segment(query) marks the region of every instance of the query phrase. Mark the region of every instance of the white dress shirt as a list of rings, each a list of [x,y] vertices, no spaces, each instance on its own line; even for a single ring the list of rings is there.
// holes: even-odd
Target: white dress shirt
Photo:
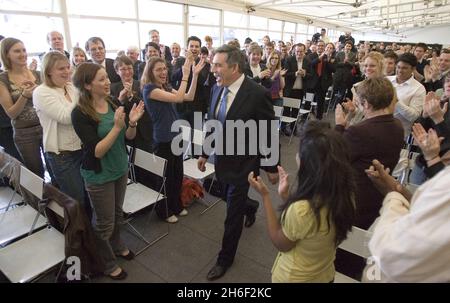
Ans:
[[[72,124],[71,115],[72,111],[78,103],[78,92],[72,84],[68,83],[65,90],[62,88],[51,88],[44,84],[36,88],[33,93],[33,103],[43,129],[43,144],[45,152],[53,152],[57,154],[61,151],[75,151],[81,149],[81,142],[74,129]],[[66,91],[72,102],[70,102],[66,99],[65,95]]]
[[[228,87],[229,92],[228,93],[226,100],[227,98],[227,103],[226,112],[228,113],[229,110],[233,102],[235,97],[241,86],[245,78],[245,74],[242,74],[236,81],[229,86]],[[224,89],[221,94],[220,98],[215,110],[216,116],[216,118],[220,107],[220,103],[222,99],[224,91]]]
[[[394,113],[394,117],[400,120],[404,128],[406,138],[411,132],[412,123],[420,116],[423,108],[423,105],[425,101],[426,91],[424,87],[421,83],[414,79],[413,74],[410,79],[400,84],[397,81],[397,76],[389,76],[387,77],[391,82],[395,88],[398,100],[395,109]]]
[[[295,80],[293,87],[293,89],[299,89],[297,90],[303,89],[303,79],[302,75],[298,74],[298,75]],[[299,62],[297,59],[297,62],[298,70],[302,69],[303,64],[303,60],[302,58]]]
[[[379,218],[375,221],[373,235],[369,243],[369,248],[376,263],[381,270],[383,282],[450,282],[450,166],[447,166],[444,170],[418,188],[414,194],[410,204],[399,192],[391,192],[385,197]]]
[[[253,76],[253,78],[258,77],[261,72],[261,68],[259,64],[258,65],[254,67],[255,66],[250,65],[250,68],[252,72]]]

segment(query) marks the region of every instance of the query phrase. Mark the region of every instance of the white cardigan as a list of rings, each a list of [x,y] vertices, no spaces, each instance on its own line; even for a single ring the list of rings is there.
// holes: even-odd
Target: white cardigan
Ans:
[[[62,151],[75,151],[81,149],[81,142],[74,130],[71,119],[71,113],[78,102],[78,93],[75,87],[71,83],[67,83],[66,89],[72,101],[70,103],[65,97],[65,90],[62,88],[51,88],[44,84],[36,88],[33,93],[33,102],[43,130],[43,144],[45,152],[52,152],[58,154]]]

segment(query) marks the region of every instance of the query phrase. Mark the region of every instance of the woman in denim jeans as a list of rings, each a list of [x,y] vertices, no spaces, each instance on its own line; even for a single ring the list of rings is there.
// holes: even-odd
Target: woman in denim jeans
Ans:
[[[25,166],[40,177],[44,177],[44,169],[41,157],[42,139],[43,135],[39,119],[33,106],[32,97],[33,91],[40,83],[40,78],[37,72],[29,70],[27,63],[27,53],[23,43],[19,40],[14,38],[5,38],[1,43],[1,59],[6,71],[0,74],[0,103],[8,116],[10,117],[14,132],[13,136],[15,144],[21,156]]]
[[[137,122],[142,116],[144,112],[144,105],[142,101],[138,105],[134,104],[128,115],[129,124],[125,119],[126,115],[122,106],[119,107],[110,100],[110,82],[106,71],[101,65],[92,63],[82,63],[77,69],[73,77],[73,83],[79,91],[79,102],[71,114],[73,126],[82,143],[82,161],[81,174],[85,182],[95,215],[94,230],[96,237],[97,249],[106,266],[104,274],[115,280],[125,279],[127,275],[125,271],[117,265],[116,256],[131,260],[135,255],[121,242],[120,229],[123,219],[123,206],[128,176],[128,161],[125,144],[125,136],[129,141],[135,137]]]
[[[78,94],[75,87],[70,82],[70,78],[71,74],[69,61],[65,55],[58,51],[51,51],[46,54],[43,59],[41,76],[43,83],[33,91],[33,102],[38,116],[43,129],[43,142],[46,162],[50,166],[60,190],[83,204],[85,199],[84,186],[81,176],[80,171],[82,155],[81,146],[81,142],[73,127],[71,117],[71,112],[78,102]]]

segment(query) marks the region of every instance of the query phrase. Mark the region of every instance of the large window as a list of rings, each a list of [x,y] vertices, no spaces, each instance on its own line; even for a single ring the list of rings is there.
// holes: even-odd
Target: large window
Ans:
[[[242,14],[238,13],[231,12],[225,11],[224,14],[224,25],[227,26],[236,27],[247,28],[247,15]]]
[[[189,6],[189,23],[192,24],[216,25],[220,25],[220,12],[219,10],[203,8],[193,6]]]
[[[225,43],[233,39],[238,39],[242,48],[246,38],[249,37],[248,32],[247,30],[241,29],[228,28],[224,28],[224,41]]]
[[[0,8],[3,10],[8,10],[25,11],[36,12],[59,13],[60,9],[59,0],[35,0],[31,1],[31,0],[27,1],[7,0],[0,0]],[[3,34],[4,32],[3,27],[1,27]]]
[[[269,19],[269,31],[274,31],[281,32],[282,30],[282,21],[277,20]]]
[[[181,25],[164,24],[146,23],[140,23],[140,39],[141,43],[140,48],[144,48],[146,43],[150,41],[149,32],[150,30],[155,29],[159,31],[160,35],[160,43],[170,46],[174,42],[179,43],[182,47],[185,46],[185,43],[183,35],[183,26]]]
[[[196,26],[191,25],[189,28],[188,36],[196,36],[202,40],[202,46],[205,46],[205,42],[204,39],[206,35],[211,36],[213,40],[213,47],[217,47],[220,46],[220,28],[218,27],[212,27]]]
[[[147,0],[139,0],[139,5],[138,9],[139,13],[139,17],[141,20],[156,21],[160,21],[182,23],[183,9],[183,5],[159,1]]]
[[[71,30],[72,43],[75,45],[77,44],[84,49],[85,42],[91,37],[96,36],[100,37],[104,40],[106,49],[109,50],[125,50],[130,45],[137,45],[138,43],[137,29],[136,22],[115,21],[80,18],[69,18],[69,23]],[[114,27],[114,31],[110,30]]]
[[[296,24],[294,23],[289,22],[285,22],[284,25],[284,32],[293,33],[295,34],[296,28]]]
[[[72,15],[104,16],[110,17],[127,18],[135,18],[135,1],[111,0],[66,0],[68,12]]]
[[[83,47],[89,37],[98,36],[104,39],[109,56],[114,56],[117,51],[125,49],[132,44],[143,48],[150,39],[148,33],[150,29],[157,29],[160,33],[161,43],[168,45],[176,42],[185,47],[187,37],[191,35],[198,36],[203,41],[205,35],[212,36],[215,47],[234,39],[238,39],[242,46],[247,36],[262,45],[262,37],[268,34],[273,41],[290,41],[291,37],[296,42],[302,42],[307,38],[320,31],[320,27],[306,24],[267,18],[253,14],[246,14],[242,10],[230,11],[207,7],[206,0],[204,7],[191,5],[191,1],[179,1],[175,3],[170,0],[14,0],[0,0],[0,34],[15,37],[23,40],[29,52],[35,55],[48,49],[46,35],[49,31],[56,30],[62,33],[65,37],[67,51],[76,45]],[[340,33],[335,30],[329,30],[328,35],[331,40],[336,40]]]
[[[263,30],[267,30],[267,18],[260,17],[256,16],[250,16],[250,28],[254,29]]]
[[[21,15],[12,15],[0,14],[0,19],[2,20],[1,27],[1,32],[3,35],[7,34],[7,36],[14,37],[23,41],[28,53],[39,53],[48,50],[49,46],[46,39],[47,33],[53,30],[57,30],[64,33],[62,18],[52,17]],[[39,27],[35,25],[39,23]]]

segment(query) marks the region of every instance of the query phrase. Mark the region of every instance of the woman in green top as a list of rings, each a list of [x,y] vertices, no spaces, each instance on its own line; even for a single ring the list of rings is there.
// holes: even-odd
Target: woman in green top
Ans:
[[[100,65],[92,63],[83,63],[77,69],[73,77],[73,82],[79,91],[79,99],[78,106],[72,111],[72,121],[74,128],[82,143],[83,156],[81,171],[95,214],[94,230],[96,237],[98,251],[105,264],[104,273],[113,279],[126,279],[127,273],[116,264],[116,256],[131,260],[135,255],[122,242],[120,238],[120,228],[123,216],[122,207],[124,200],[128,176],[128,162],[124,138],[131,140],[135,137],[137,122],[142,116],[144,112],[144,106],[143,102],[133,106],[129,114],[127,123],[124,109],[112,103],[110,96],[110,82],[104,68]]]
[[[249,182],[262,196],[267,216],[268,230],[272,242],[279,251],[272,270],[272,282],[333,282],[335,273],[334,260],[337,246],[347,237],[347,233],[351,230],[354,216],[354,187],[352,171],[349,160],[349,152],[344,140],[338,133],[331,129],[327,123],[312,121],[306,124],[302,131],[299,150],[297,157],[299,168],[297,175],[298,184],[294,193],[289,196],[289,189],[288,176],[282,167],[278,167],[280,178],[278,192],[285,203],[282,207],[281,219],[279,222],[273,208],[268,189],[260,177],[255,178],[252,172],[249,176]]]

